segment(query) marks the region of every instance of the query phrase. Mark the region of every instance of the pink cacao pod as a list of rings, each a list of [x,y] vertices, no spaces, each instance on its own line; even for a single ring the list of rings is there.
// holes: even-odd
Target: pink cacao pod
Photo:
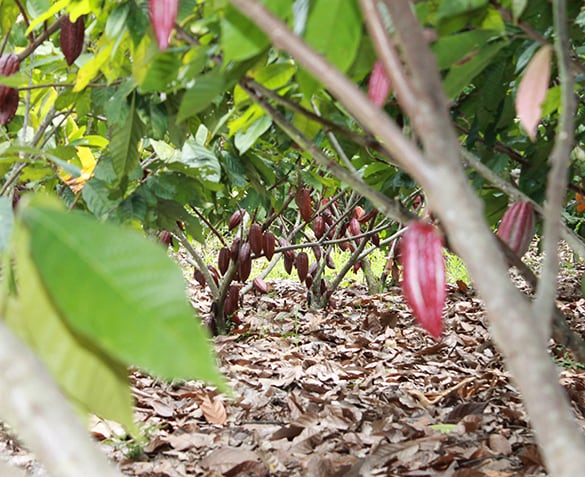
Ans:
[[[368,97],[376,106],[381,107],[385,104],[389,94],[391,86],[390,80],[387,75],[383,65],[380,61],[376,61],[371,72],[368,84]]]
[[[416,221],[410,224],[401,241],[401,259],[403,270],[402,290],[407,302],[420,325],[436,339],[440,338],[442,330],[442,312],[446,297],[446,279],[441,237],[432,224]]]
[[[531,202],[517,202],[510,205],[503,216],[497,231],[497,235],[521,258],[527,251],[534,235],[534,210]]]
[[[150,17],[157,41],[158,46],[161,51],[168,49],[170,35],[174,27],[178,12],[179,0],[149,0],[149,9]]]

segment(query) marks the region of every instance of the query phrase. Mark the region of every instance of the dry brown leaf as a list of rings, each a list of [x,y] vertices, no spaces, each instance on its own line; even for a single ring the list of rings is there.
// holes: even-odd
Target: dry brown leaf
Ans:
[[[219,399],[215,399],[211,400],[209,396],[205,396],[200,406],[201,411],[202,411],[205,418],[210,424],[225,425],[227,421],[227,413],[224,405]]]

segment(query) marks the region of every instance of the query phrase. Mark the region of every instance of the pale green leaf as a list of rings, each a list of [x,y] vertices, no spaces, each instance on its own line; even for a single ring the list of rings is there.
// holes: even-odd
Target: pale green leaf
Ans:
[[[179,109],[177,121],[182,121],[197,114],[206,109],[217,96],[223,92],[224,84],[223,79],[218,73],[212,73],[195,78],[194,85],[187,89],[184,95]]]
[[[217,369],[207,335],[185,296],[183,277],[178,267],[158,244],[149,240],[136,231],[99,222],[82,213],[62,211],[31,205],[22,212],[23,221],[30,232],[32,257],[51,300],[72,328],[114,359],[126,364],[138,367],[163,378],[202,379],[225,389],[225,385]]]
[[[144,132],[144,126],[136,111],[135,96],[133,95],[128,113],[125,122],[122,124],[113,125],[112,129],[109,149],[112,157],[112,164],[118,178],[120,179],[125,176],[136,167],[139,162],[140,152],[138,148],[138,144]]]
[[[268,116],[263,116],[255,122],[245,131],[241,131],[236,134],[234,139],[235,145],[241,155],[243,154],[254,145],[258,138],[268,130],[272,123],[272,119]]]
[[[12,205],[12,203],[8,197],[0,197],[0,252],[4,252],[6,249],[10,240],[12,233],[14,215]]]

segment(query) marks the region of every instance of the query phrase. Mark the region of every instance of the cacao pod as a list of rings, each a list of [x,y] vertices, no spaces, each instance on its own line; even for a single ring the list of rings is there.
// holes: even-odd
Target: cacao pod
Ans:
[[[244,283],[249,277],[251,272],[252,265],[251,248],[249,242],[244,242],[241,246],[239,251],[238,262],[238,266],[239,280]]]
[[[202,288],[206,286],[206,282],[205,278],[203,274],[199,269],[195,268],[194,271],[194,278]]]
[[[370,238],[371,238],[372,244],[379,248],[380,244],[380,237],[378,233],[373,233],[375,234],[372,234]]]
[[[313,279],[314,280],[312,275],[308,274],[305,280],[305,284],[307,289],[310,289],[313,283]]]
[[[355,217],[350,220],[348,228],[351,236],[356,236],[360,234],[361,233],[360,224],[357,218],[356,219]]]
[[[216,285],[219,285],[219,278],[220,280],[219,274],[216,268],[211,265],[208,265],[207,267]]]
[[[313,230],[316,238],[319,239],[324,235],[325,231],[325,220],[323,216],[319,215],[314,219],[313,226]]]
[[[358,221],[362,221],[360,220],[365,214],[365,210],[360,206],[356,206],[354,209],[354,216]]]
[[[269,260],[271,260],[274,254],[275,248],[276,238],[274,234],[270,231],[266,231],[263,236],[263,249],[265,257]]]
[[[253,281],[253,286],[256,291],[262,294],[265,294],[269,292],[268,286],[265,281],[261,278],[259,277],[255,277]]]
[[[229,316],[233,315],[239,308],[239,302],[240,288],[238,285],[232,284],[229,288],[225,298],[224,305],[224,315]]]
[[[292,258],[290,254],[288,254],[284,253],[283,258],[283,262],[285,271],[290,275],[292,272],[293,267],[295,259],[293,254]]]
[[[157,41],[158,46],[161,51],[168,49],[170,34],[174,27],[178,12],[179,0],[149,0],[149,10],[151,22]]]
[[[520,257],[524,255],[528,250],[533,237],[535,229],[534,220],[534,210],[532,204],[527,202],[517,202],[510,205],[504,214],[496,234]]]
[[[8,124],[14,117],[18,108],[19,99],[18,90],[14,88],[8,88],[7,92],[4,96],[4,100],[0,104],[0,125],[4,126]],[[0,88],[4,88],[1,85]]]
[[[78,17],[75,22],[71,22],[69,16],[63,18],[61,25],[60,44],[61,49],[69,66],[72,65],[82,52],[85,34],[85,24],[83,16]]]
[[[390,92],[391,84],[383,65],[380,61],[376,61],[371,72],[368,83],[368,97],[376,106],[381,107],[385,104]]]
[[[297,271],[298,276],[301,283],[304,282],[307,276],[309,267],[308,261],[308,257],[307,253],[303,251],[298,253],[296,257],[295,264]]]
[[[254,223],[250,226],[249,235],[249,240],[251,249],[254,254],[258,256],[262,253],[263,245],[263,234],[262,227],[258,223]]]
[[[353,268],[353,272],[354,274],[358,272],[361,268],[362,264],[361,265],[361,261],[357,261],[359,262],[354,263]]]
[[[230,257],[231,253],[229,247],[223,247],[219,250],[218,257],[218,270],[222,276],[225,274],[229,267]]]
[[[245,212],[241,209],[237,209],[232,215],[229,220],[228,227],[229,231],[233,230],[235,228],[241,223],[244,213]]]
[[[368,222],[378,214],[378,210],[376,209],[372,209],[371,211],[361,216],[358,220],[361,223],[366,223]]]
[[[318,261],[321,259],[322,255],[322,251],[321,247],[317,245],[312,247],[313,253],[315,257],[316,261]]]
[[[333,259],[330,254],[327,254],[325,258],[327,267],[332,268],[330,269],[335,269],[335,264]]]
[[[296,191],[295,198],[295,202],[299,209],[301,216],[305,222],[309,222],[311,220],[313,213],[310,192],[307,188],[302,188]]]
[[[308,274],[312,277],[314,277],[317,271],[318,267],[318,263],[316,262],[312,262],[310,266],[309,265]]]
[[[403,274],[402,289],[407,302],[420,325],[436,339],[440,338],[442,331],[442,312],[446,297],[446,279],[441,237],[432,224],[417,221],[410,224],[401,241],[401,261],[403,268]]]
[[[241,239],[237,236],[233,241],[230,250],[230,256],[232,261],[237,262],[239,254]]]
[[[0,85],[0,125],[6,125],[12,120],[17,111],[19,98],[17,89],[2,85]],[[0,75],[6,76],[10,76],[19,70],[20,62],[17,55],[10,53],[0,55]]]
[[[165,230],[164,230],[159,234],[159,239],[162,244],[167,247],[171,245],[172,245],[173,241],[172,239],[172,235],[169,231]]]

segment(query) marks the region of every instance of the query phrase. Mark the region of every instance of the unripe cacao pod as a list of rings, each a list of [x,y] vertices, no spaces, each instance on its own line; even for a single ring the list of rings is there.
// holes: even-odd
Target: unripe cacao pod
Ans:
[[[68,16],[62,19],[61,26],[60,43],[61,49],[69,66],[72,65],[82,52],[84,41],[85,29],[85,25],[83,16],[78,17],[75,22],[71,22]]]
[[[179,0],[149,0],[149,10],[151,22],[157,41],[158,46],[161,51],[168,49],[170,35],[174,27],[176,19],[178,14]]]
[[[251,250],[249,242],[244,242],[240,247],[238,259],[238,266],[239,280],[244,283],[249,277],[251,272],[252,265]]]
[[[410,224],[401,241],[401,261],[403,268],[403,274],[402,289],[407,302],[420,325],[432,335],[435,339],[439,339],[443,327],[442,312],[446,297],[446,283],[442,241],[440,235],[432,224],[416,221]]]
[[[314,220],[313,225],[313,230],[316,238],[319,239],[324,235],[325,231],[325,220],[323,216],[322,215],[318,215]]]
[[[218,270],[222,276],[225,274],[229,267],[231,253],[229,247],[223,247],[219,250],[218,257]]]
[[[237,209],[232,215],[229,220],[228,227],[229,231],[230,231],[237,227],[241,222],[244,214],[244,210],[242,209]]]
[[[263,236],[263,249],[265,257],[269,260],[271,260],[274,254],[275,248],[276,238],[274,234],[270,231],[266,231]]]
[[[253,286],[256,291],[262,294],[265,294],[269,292],[268,286],[265,281],[261,278],[259,277],[255,277],[253,281]]]
[[[254,254],[258,256],[262,253],[263,245],[263,234],[262,227],[258,223],[254,223],[250,226],[249,235],[249,240],[251,249]]]
[[[498,228],[497,235],[521,258],[528,250],[533,237],[535,228],[534,221],[534,209],[530,202],[524,201],[511,204],[503,215],[501,222]]]
[[[295,202],[299,209],[301,216],[305,222],[309,222],[311,220],[313,213],[310,192],[307,188],[302,188],[296,191],[295,198]]]
[[[303,251],[298,253],[296,257],[295,264],[297,271],[298,276],[301,283],[304,282],[307,276],[309,267],[308,260],[308,256],[306,252]]]

